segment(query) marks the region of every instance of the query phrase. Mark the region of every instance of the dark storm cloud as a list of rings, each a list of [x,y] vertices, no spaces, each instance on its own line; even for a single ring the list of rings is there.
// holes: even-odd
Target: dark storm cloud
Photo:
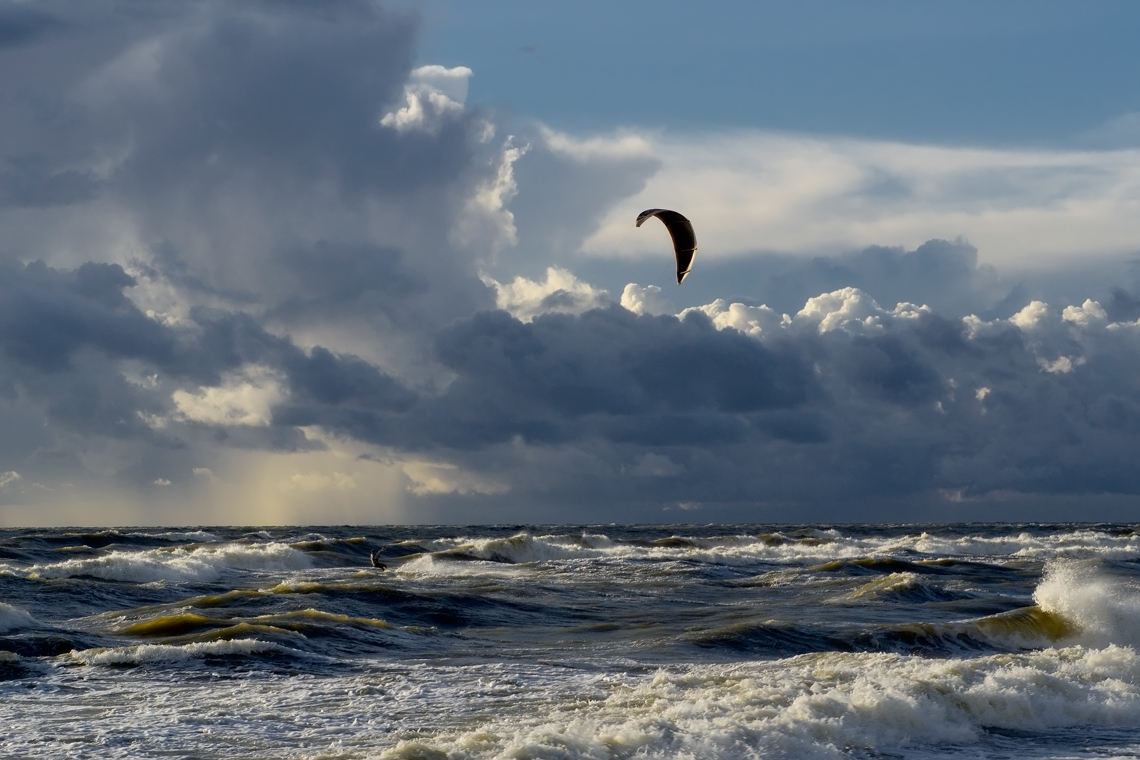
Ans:
[[[618,307],[591,311],[578,317],[551,313],[525,325],[503,312],[480,314],[442,333],[437,344],[441,361],[459,375],[430,413],[448,421],[447,435],[470,446],[505,440],[517,435],[552,439],[596,435],[650,443],[660,439],[713,441],[720,437],[739,438],[741,422],[731,415],[802,405],[813,387],[811,373],[800,356],[779,347],[770,349],[737,333],[717,331],[703,314],[684,318],[638,316]]]
[[[1111,298],[1105,306],[1109,319],[1115,322],[1130,321],[1135,321],[1140,318],[1140,299],[1134,296],[1123,288],[1115,286],[1110,289]]]
[[[353,316],[363,314],[381,314],[392,323],[406,329],[415,326],[408,323],[414,318],[404,307],[404,301],[409,297],[425,294],[429,287],[429,276],[405,264],[403,253],[398,249],[366,244],[348,245],[319,241],[311,247],[285,252],[281,256],[289,283],[271,316],[282,320],[301,321],[311,315]]]
[[[26,5],[8,4],[0,7],[0,49],[29,43],[42,35],[60,28],[63,24],[57,17]]]
[[[458,375],[441,396],[424,396],[407,414],[394,417],[374,414],[378,409],[360,405],[347,418],[342,404],[329,404],[323,417],[313,417],[315,410],[291,407],[278,418],[294,424],[320,424],[375,443],[430,450],[445,446],[471,451],[519,437],[527,441],[550,444],[596,437],[652,443],[712,443],[726,438],[739,440],[745,426],[735,415],[764,409],[790,407],[804,402],[811,375],[799,357],[769,349],[734,332],[719,332],[700,314],[685,319],[640,317],[616,306],[576,317],[549,314],[526,325],[504,312],[483,312],[442,332],[436,341],[439,360]]]
[[[41,452],[55,449],[61,469],[54,477],[104,477],[79,463],[107,439],[144,442],[112,467],[144,484],[154,444],[185,451],[180,465],[167,457],[161,471],[190,473],[203,444],[290,450],[305,447],[304,436],[291,424],[226,424],[216,411],[178,407],[172,393],[198,400],[248,381],[266,394],[283,393],[281,419],[390,414],[413,404],[416,394],[383,369],[356,356],[356,347],[376,345],[392,366],[432,363],[430,347],[437,326],[491,304],[471,251],[487,241],[455,239],[465,215],[498,213],[487,201],[470,210],[471,198],[498,176],[499,140],[490,142],[488,117],[457,105],[418,129],[394,130],[379,124],[384,115],[404,105],[418,23],[416,15],[365,0],[337,2],[43,2],[34,5],[0,3],[0,211],[2,275],[0,313],[0,413],[11,436],[28,444],[7,453],[0,469],[49,471]],[[292,329],[318,331],[325,339],[298,347]]]
[[[933,402],[944,390],[943,380],[916,347],[897,335],[875,336],[844,336],[830,343],[830,362],[842,367],[849,382],[861,391],[861,395],[878,397],[885,401],[899,405],[913,405]]]
[[[53,171],[44,156],[35,154],[20,156],[9,156],[4,167],[0,169],[0,205],[31,207],[67,205],[93,199],[97,196],[101,182],[93,172],[73,169]]]
[[[123,293],[137,282],[116,265],[88,263],[73,271],[58,271],[37,261],[24,267],[0,266],[0,369],[10,398],[22,393],[45,402],[48,416],[58,424],[87,433],[153,437],[136,412],[169,413],[169,397],[157,392],[160,376],[167,390],[180,384],[211,386],[219,384],[226,373],[253,364],[282,372],[295,402],[334,407],[357,406],[380,412],[406,408],[414,402],[414,394],[371,364],[318,347],[306,352],[287,339],[270,334],[248,314],[196,309],[191,322],[173,330],[144,315]],[[154,387],[150,390],[125,380],[116,360],[132,360],[146,373],[154,373]]]
[[[37,261],[24,267],[0,265],[0,347],[9,359],[42,372],[58,372],[69,368],[73,357],[81,348],[90,347],[112,358],[143,358],[163,364],[170,356],[170,340],[163,328],[140,312],[123,294],[123,288],[135,285],[135,280],[116,265],[88,263],[73,271],[57,271]]]
[[[475,188],[497,170],[486,162],[486,120],[477,111],[460,109],[440,116],[432,129],[393,130],[378,123],[385,113],[402,105],[418,21],[413,15],[361,0],[327,3],[98,3],[92,6],[45,5],[61,15],[78,17],[58,34],[6,51],[0,89],[6,129],[0,136],[0,206],[60,208],[99,200],[99,213],[137,234],[150,253],[138,257],[140,267],[213,296],[254,298],[284,323],[342,320],[347,290],[366,299],[368,287],[380,291],[359,316],[379,329],[396,314],[410,323],[446,321],[488,305],[470,256],[457,256],[450,233]],[[34,248],[44,219],[10,218],[10,252],[25,260],[42,256]],[[391,239],[376,241],[376,216],[386,220]],[[410,259],[403,249],[413,240],[417,250]],[[422,283],[430,276],[436,284],[430,294]]]
[[[340,356],[320,347],[315,347],[307,355],[293,348],[283,357],[282,366],[288,373],[291,388],[297,401],[342,408],[348,407],[377,412],[406,410],[414,404],[417,396],[372,365],[354,356]]]
[[[1137,435],[1140,430],[1140,331],[1134,322],[1111,323],[1094,304],[1064,311],[1032,306],[1012,320],[942,317],[930,311],[871,309],[867,296],[851,290],[832,295],[831,305],[755,338],[691,312],[684,318],[636,316],[615,307],[574,316],[554,313],[523,323],[502,312],[477,315],[440,335],[440,359],[458,375],[442,396],[422,399],[398,425],[389,419],[378,438],[394,433],[465,467],[496,474],[516,485],[509,503],[543,502],[556,511],[571,509],[598,519],[609,508],[647,517],[669,505],[700,503],[719,519],[791,519],[790,505],[819,505],[812,514],[846,515],[845,519],[941,519],[1005,495],[1140,494]],[[539,450],[552,461],[538,476],[528,470]],[[410,422],[420,435],[407,435],[400,427]],[[858,512],[842,512],[842,504],[861,504]]]

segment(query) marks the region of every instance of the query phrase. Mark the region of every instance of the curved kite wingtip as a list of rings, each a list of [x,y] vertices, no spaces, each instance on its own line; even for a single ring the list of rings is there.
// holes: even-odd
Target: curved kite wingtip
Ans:
[[[636,227],[640,227],[645,221],[656,216],[662,212],[667,211],[664,209],[659,209],[655,208],[646,210],[640,213],[637,218],[635,224]]]

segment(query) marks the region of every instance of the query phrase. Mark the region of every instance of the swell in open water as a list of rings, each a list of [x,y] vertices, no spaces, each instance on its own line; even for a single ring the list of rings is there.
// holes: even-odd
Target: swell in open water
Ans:
[[[9,758],[916,758],[1140,758],[1140,529],[1130,525],[994,525],[910,526],[582,526],[231,528],[0,531],[0,754]],[[380,548],[387,571],[369,567],[371,550]]]

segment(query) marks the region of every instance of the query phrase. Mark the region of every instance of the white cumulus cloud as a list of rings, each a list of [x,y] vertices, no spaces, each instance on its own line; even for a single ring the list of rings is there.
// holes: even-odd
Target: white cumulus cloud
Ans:
[[[675,308],[659,286],[653,285],[642,287],[634,283],[628,283],[623,291],[620,302],[623,307],[637,314],[661,315],[675,313]]]
[[[286,397],[280,373],[268,368],[252,365],[227,377],[221,386],[201,387],[195,392],[180,390],[174,392],[171,398],[177,409],[179,418],[187,421],[221,425],[260,426],[269,425],[272,419],[272,407]]]
[[[544,281],[538,281],[519,276],[506,285],[484,275],[484,283],[496,291],[496,307],[509,312],[523,322],[528,322],[542,314],[553,313],[579,314],[588,310],[605,306],[611,302],[607,291],[599,289],[579,279],[567,270],[556,267],[549,267]]]
[[[473,71],[463,66],[449,68],[438,65],[426,65],[413,70],[405,87],[406,105],[383,116],[380,121],[381,125],[403,132],[421,130],[434,134],[438,132],[443,122],[463,111],[468,87],[468,80]]]

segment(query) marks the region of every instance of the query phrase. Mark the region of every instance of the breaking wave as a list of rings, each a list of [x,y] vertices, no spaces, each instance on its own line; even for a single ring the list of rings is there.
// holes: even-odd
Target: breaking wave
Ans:
[[[23,570],[28,577],[49,579],[58,578],[90,577],[104,580],[143,583],[160,581],[177,582],[218,580],[226,570],[300,570],[312,567],[312,561],[302,552],[282,543],[249,544],[225,543],[176,548],[135,551],[114,550],[101,556],[77,558],[54,563],[36,564]]]
[[[738,758],[743,757],[832,758],[852,757],[852,751],[870,751],[886,757],[896,748],[973,748],[992,730],[1048,731],[1077,725],[1130,726],[1140,721],[1140,659],[1134,649],[1111,646],[1100,651],[1076,647],[1021,654],[998,654],[964,661],[889,654],[816,653],[760,665],[703,666],[661,671],[642,679],[625,677],[574,686],[583,697],[576,702],[564,693],[564,702],[540,716],[512,715],[434,737],[407,738],[381,753],[381,758],[463,757],[648,757]]]
[[[1034,593],[1034,599],[1041,608],[1063,617],[1073,627],[1076,641],[1087,646],[1098,647],[1113,645],[1140,647],[1140,585],[1135,578],[1116,572],[1102,561],[1058,559],[1047,563],[1044,576]]]
[[[611,557],[617,559],[643,558],[692,560],[730,565],[760,562],[793,562],[856,563],[850,570],[887,571],[940,572],[938,564],[919,557],[958,558],[1005,558],[1026,559],[1057,557],[1119,559],[1140,556],[1140,535],[1131,531],[1085,528],[1054,531],[1041,529],[1000,532],[995,535],[966,534],[958,537],[921,530],[877,536],[858,535],[838,529],[803,528],[784,532],[736,533],[715,536],[675,535],[652,539],[632,539],[592,532],[533,535],[525,532],[504,538],[455,538],[424,542],[423,552],[458,559],[473,559],[504,563],[519,563]],[[908,554],[917,557],[913,562],[899,557]]]
[[[123,647],[97,648],[73,651],[63,656],[70,664],[85,665],[141,665],[151,663],[174,663],[211,657],[247,657],[274,653],[300,657],[311,656],[275,643],[252,639],[235,639],[192,643],[183,645],[149,644]]]
[[[41,625],[30,613],[18,607],[5,603],[0,602],[0,633],[5,633],[16,630],[40,627]]]

